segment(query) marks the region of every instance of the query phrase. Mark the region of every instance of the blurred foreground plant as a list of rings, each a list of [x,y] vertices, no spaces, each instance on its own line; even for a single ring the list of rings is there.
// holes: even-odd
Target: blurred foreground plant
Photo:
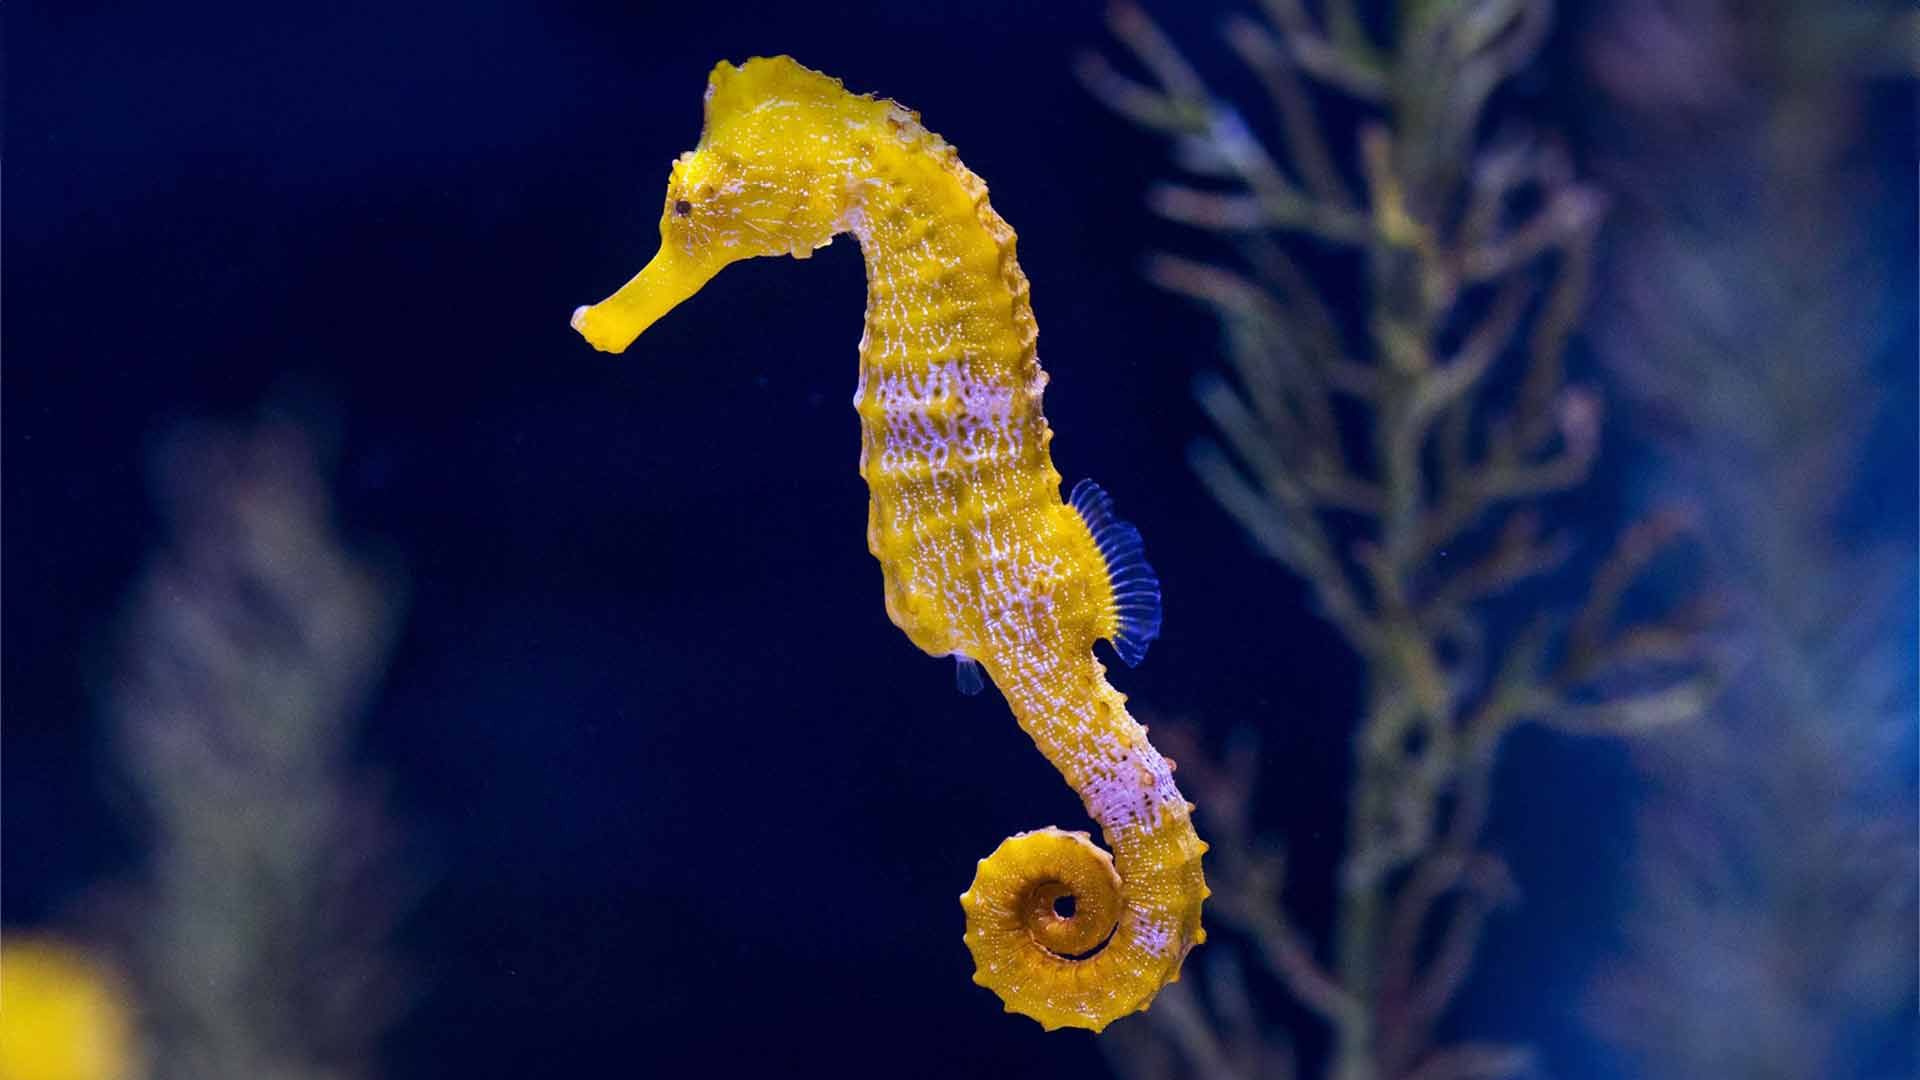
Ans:
[[[183,432],[159,454],[156,486],[173,539],[136,588],[114,707],[119,745],[150,827],[149,884],[129,928],[157,1077],[340,1078],[370,1075],[375,1044],[400,1001],[387,941],[405,884],[391,865],[392,844],[373,785],[349,767],[357,714],[384,661],[397,611],[390,583],[348,554],[334,534],[317,451],[309,430],[291,421],[267,421],[251,432]]]
[[[1596,988],[1596,1017],[1648,1077],[1766,1078],[1913,1075],[1917,905],[1914,755],[1912,479],[1865,478],[1869,437],[1893,406],[1910,432],[1912,401],[1891,402],[1886,372],[1876,370],[1893,326],[1913,320],[1909,278],[1902,311],[1889,310],[1890,276],[1915,260],[1911,226],[1895,233],[1874,215],[1891,213],[1868,154],[1871,80],[1913,73],[1920,18],[1909,4],[1776,0],[1626,0],[1603,19],[1588,61],[1619,122],[1602,130],[1600,166],[1621,196],[1601,353],[1665,445],[1660,484],[1684,489],[1710,512],[1702,537],[1737,606],[1734,639],[1745,664],[1708,722],[1649,741],[1640,750],[1656,789],[1640,828],[1639,894],[1626,955]],[[1869,520],[1848,505],[1865,492],[1873,504]]]
[[[1634,525],[1594,571],[1585,603],[1570,614],[1538,614],[1513,631],[1489,616],[1487,602],[1565,563],[1571,544],[1543,528],[1548,498],[1581,485],[1597,453],[1599,398],[1566,382],[1564,355],[1587,289],[1600,202],[1553,148],[1523,137],[1482,144],[1487,98],[1535,55],[1549,24],[1544,0],[1407,0],[1394,6],[1392,43],[1380,43],[1354,3],[1329,0],[1314,15],[1298,0],[1267,0],[1268,23],[1230,18],[1225,40],[1270,94],[1279,150],[1264,145],[1138,8],[1116,7],[1110,26],[1153,78],[1142,84],[1092,56],[1079,69],[1089,88],[1119,113],[1174,140],[1177,160],[1194,180],[1156,189],[1151,203],[1164,217],[1231,240],[1243,263],[1231,268],[1164,254],[1150,263],[1154,281],[1213,308],[1225,326],[1234,378],[1204,377],[1197,395],[1224,442],[1197,445],[1192,461],[1203,482],[1267,554],[1310,583],[1320,611],[1364,661],[1366,683],[1332,946],[1323,953],[1285,912],[1280,851],[1254,834],[1248,805],[1257,776],[1250,751],[1216,762],[1195,748],[1178,754],[1196,788],[1209,841],[1214,913],[1333,1034],[1330,1075],[1342,1079],[1508,1077],[1532,1068],[1525,1048],[1485,1041],[1436,1045],[1435,1027],[1469,973],[1486,917],[1513,894],[1503,861],[1480,847],[1496,754],[1505,735],[1526,720],[1581,734],[1647,732],[1696,717],[1715,690],[1699,632],[1710,612],[1700,601],[1648,620],[1623,617],[1630,588],[1691,523],[1672,511]],[[1211,1007],[1189,992],[1166,994],[1148,1018],[1196,1076],[1290,1075],[1291,1050],[1275,1023],[1259,1019],[1228,945],[1201,955]],[[1361,319],[1350,326],[1315,284],[1358,259]],[[1323,115],[1363,114],[1356,139],[1335,138]],[[1149,1073],[1151,1058],[1126,1053],[1115,1064]]]
[[[134,1080],[144,1074],[136,1051],[132,999],[120,977],[90,952],[51,938],[10,933],[0,948],[0,1078],[7,1080]]]

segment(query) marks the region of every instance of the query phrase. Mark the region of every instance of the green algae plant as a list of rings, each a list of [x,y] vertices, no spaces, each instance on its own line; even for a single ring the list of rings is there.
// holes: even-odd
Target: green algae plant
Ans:
[[[1917,903],[1911,636],[1914,548],[1892,536],[1900,521],[1886,487],[1862,475],[1874,432],[1908,409],[1886,367],[1902,257],[1912,267],[1912,232],[1878,229],[1880,170],[1912,164],[1875,162],[1866,103],[1877,82],[1896,93],[1913,77],[1916,16],[1909,5],[1804,2],[1660,4],[1634,0],[1612,8],[1588,57],[1617,122],[1603,131],[1597,167],[1617,196],[1614,255],[1599,281],[1608,300],[1595,322],[1600,355],[1645,425],[1661,434],[1657,482],[1706,508],[1703,545],[1736,610],[1737,676],[1705,720],[1639,746],[1654,792],[1641,817],[1636,899],[1625,924],[1626,952],[1600,979],[1591,1002],[1598,1026],[1633,1056],[1637,1076],[1741,1078],[1912,1075]]]
[[[359,712],[384,665],[398,609],[395,580],[346,549],[334,532],[316,438],[304,423],[282,418],[237,433],[213,428],[176,433],[156,457],[156,488],[172,537],[136,586],[112,707],[118,742],[150,843],[145,886],[130,908],[124,933],[153,1077],[341,1078],[371,1075],[376,1047],[404,997],[388,941],[411,884],[396,868],[395,840],[373,780],[350,764]]]
[[[1330,946],[1319,949],[1282,902],[1283,856],[1251,826],[1252,758],[1217,761],[1192,748],[1182,752],[1216,856],[1212,913],[1332,1035],[1327,1075],[1343,1080],[1517,1076],[1533,1067],[1527,1048],[1488,1041],[1438,1041],[1435,1029],[1470,972],[1485,920],[1514,890],[1502,860],[1480,844],[1502,738],[1527,721],[1582,735],[1644,733],[1693,720],[1719,684],[1705,633],[1716,606],[1698,597],[1648,616],[1627,594],[1693,524],[1688,512],[1664,509],[1631,527],[1591,570],[1584,602],[1510,628],[1486,614],[1489,602],[1568,566],[1571,543],[1548,528],[1549,499],[1582,486],[1598,451],[1600,396],[1568,382],[1565,355],[1587,295],[1602,201],[1545,139],[1483,137],[1488,98],[1532,58],[1548,31],[1550,7],[1539,0],[1414,0],[1396,5],[1384,34],[1348,0],[1309,10],[1297,0],[1268,0],[1265,20],[1230,18],[1225,40],[1270,95],[1277,146],[1270,148],[1138,7],[1116,7],[1109,25],[1149,77],[1143,82],[1095,55],[1081,61],[1084,83],[1120,115],[1171,138],[1189,180],[1158,187],[1150,201],[1164,218],[1226,239],[1240,254],[1229,266],[1164,254],[1149,264],[1158,284],[1210,307],[1223,324],[1231,376],[1203,375],[1196,392],[1218,435],[1192,451],[1197,476],[1265,554],[1310,584],[1319,612],[1363,661],[1365,699],[1352,738],[1354,771]],[[1291,1075],[1294,1053],[1280,1021],[1260,1018],[1225,940],[1199,961],[1209,1001],[1187,989],[1122,1035],[1135,1043],[1115,1064],[1145,1075],[1177,1058],[1192,1076]],[[1366,298],[1350,326],[1323,290],[1351,285]],[[1363,268],[1357,281],[1323,285],[1344,259]],[[1335,131],[1328,115],[1362,114],[1357,132]]]

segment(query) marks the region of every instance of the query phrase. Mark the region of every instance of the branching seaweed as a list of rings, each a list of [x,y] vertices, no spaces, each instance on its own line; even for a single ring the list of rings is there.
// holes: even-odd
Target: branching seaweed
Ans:
[[[1613,6],[1588,57],[1622,124],[1602,134],[1599,163],[1621,200],[1599,353],[1663,443],[1659,483],[1683,489],[1710,512],[1702,540],[1736,607],[1739,677],[1706,721],[1641,746],[1655,792],[1641,818],[1637,900],[1624,928],[1629,948],[1593,993],[1595,1019],[1649,1077],[1911,1076],[1920,888],[1916,888],[1911,601],[1916,577],[1910,526],[1890,501],[1912,502],[1912,484],[1874,483],[1871,521],[1848,509],[1865,487],[1872,432],[1897,413],[1886,372],[1876,369],[1889,327],[1912,322],[1912,310],[1888,311],[1889,279],[1914,260],[1911,230],[1875,230],[1874,168],[1861,150],[1869,80],[1912,78],[1917,15],[1908,4],[1704,0],[1683,4],[1630,0]],[[1910,399],[1896,407],[1910,425]]]
[[[149,883],[128,927],[155,1077],[344,1078],[371,1074],[376,1044],[402,998],[387,940],[410,885],[394,869],[393,842],[375,789],[349,765],[357,712],[384,662],[396,610],[393,583],[345,551],[333,532],[312,435],[299,423],[279,420],[240,435],[211,431],[171,439],[156,474],[173,541],[144,576],[130,611],[128,645],[113,704],[118,738],[151,833]]]
[[[1138,7],[1114,8],[1110,27],[1151,77],[1143,83],[1095,55],[1080,61],[1082,80],[1120,115],[1171,138],[1189,180],[1157,188],[1150,203],[1165,218],[1231,240],[1243,258],[1233,267],[1162,254],[1149,263],[1153,280],[1214,310],[1225,328],[1232,376],[1202,376],[1196,394],[1219,435],[1191,452],[1198,477],[1265,553],[1310,583],[1319,610],[1364,661],[1366,684],[1332,946],[1324,955],[1284,910],[1282,856],[1255,835],[1246,802],[1257,777],[1245,752],[1215,762],[1193,748],[1177,754],[1193,775],[1216,856],[1214,909],[1334,1037],[1329,1075],[1342,1079],[1512,1077],[1531,1067],[1527,1049],[1478,1041],[1436,1046],[1435,1027],[1469,973],[1486,918],[1514,895],[1503,861],[1480,847],[1496,754],[1505,735],[1526,720],[1581,734],[1626,734],[1662,728],[1699,715],[1717,687],[1702,636],[1714,606],[1699,600],[1650,618],[1629,617],[1628,590],[1691,526],[1685,511],[1662,511],[1629,529],[1594,572],[1584,605],[1501,633],[1487,614],[1488,601],[1566,564],[1571,542],[1545,528],[1548,499],[1583,483],[1599,449],[1600,398],[1567,380],[1564,356],[1587,290],[1602,199],[1574,180],[1566,157],[1540,139],[1483,140],[1488,97],[1536,54],[1551,18],[1543,0],[1408,0],[1397,5],[1392,43],[1382,44],[1351,0],[1328,0],[1315,14],[1298,0],[1266,0],[1267,22],[1230,18],[1225,40],[1269,93],[1279,145],[1270,150]],[[1211,1011],[1189,992],[1155,1010],[1151,1020],[1194,1074],[1230,1076],[1291,1069],[1289,1050],[1271,1042],[1226,962],[1207,960]],[[1318,287],[1318,257],[1356,255],[1364,267],[1364,325],[1349,327]],[[1344,144],[1320,118],[1338,97],[1372,117]]]

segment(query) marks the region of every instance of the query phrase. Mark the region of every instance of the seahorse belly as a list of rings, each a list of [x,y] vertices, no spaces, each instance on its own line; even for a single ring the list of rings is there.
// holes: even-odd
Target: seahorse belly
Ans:
[[[867,262],[869,294],[855,405],[863,425],[861,472],[872,493],[870,547],[883,566],[890,614],[920,647],[936,656],[977,649],[969,576],[976,570],[979,539],[1007,529],[1014,515],[1045,503],[1042,485],[1032,483],[1036,465],[1045,465],[1048,431],[1039,400],[1045,381],[1032,354],[1032,329],[1015,324],[1014,300],[999,245],[979,227],[980,202],[938,156],[897,152],[881,156],[872,182],[862,186],[855,233]],[[890,143],[920,125],[900,114],[889,124]]]

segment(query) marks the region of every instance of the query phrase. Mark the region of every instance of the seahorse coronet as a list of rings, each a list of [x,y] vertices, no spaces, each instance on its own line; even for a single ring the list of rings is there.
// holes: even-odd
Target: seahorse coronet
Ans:
[[[867,266],[868,300],[854,404],[863,424],[859,470],[869,489],[868,547],[880,562],[888,617],[924,652],[976,664],[1002,693],[1023,730],[1077,792],[1108,845],[1053,826],[1011,836],[983,860],[960,900],[977,982],[1049,1031],[1068,1026],[1100,1031],[1115,1019],[1146,1008],[1205,936],[1199,920],[1207,889],[1189,803],[1091,649],[1104,637],[1128,664],[1137,663],[1160,628],[1158,579],[1145,559],[1138,529],[1112,514],[1113,499],[1085,481],[1063,502],[1040,398],[1051,380],[1038,361],[1030,286],[1016,256],[1017,237],[989,203],[986,184],[912,111],[890,100],[849,93],[839,81],[780,56],[716,65],[709,80],[701,141],[673,162],[660,221],[661,249],[642,271],[607,299],[574,312],[572,326],[598,350],[618,352],[733,261],[764,255],[806,256],[844,232],[856,236]]]

